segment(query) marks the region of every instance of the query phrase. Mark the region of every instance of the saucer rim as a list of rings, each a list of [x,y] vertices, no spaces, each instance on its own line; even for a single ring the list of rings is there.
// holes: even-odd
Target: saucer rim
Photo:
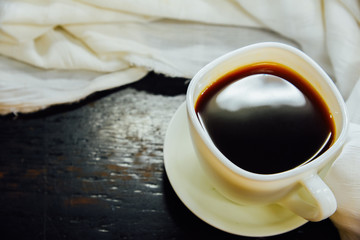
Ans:
[[[202,210],[197,209],[196,204],[194,204],[194,197],[196,196],[191,196],[191,194],[183,194],[184,192],[179,185],[180,185],[172,174],[171,166],[174,165],[174,161],[170,160],[171,153],[169,153],[169,149],[168,145],[172,143],[176,138],[171,138],[172,133],[180,130],[173,130],[177,127],[175,125],[179,119],[177,118],[183,117],[187,126],[188,122],[188,119],[182,115],[186,114],[186,102],[184,101],[177,109],[170,121],[168,127],[166,131],[164,143],[164,168],[170,183],[175,192],[178,197],[182,202],[192,213],[203,221],[212,226],[216,228],[225,232],[241,236],[254,237],[265,237],[277,235],[288,232],[297,228],[303,225],[308,222],[308,221],[293,214],[292,213],[294,222],[291,226],[286,227],[280,227],[282,226],[290,225],[285,223],[285,219],[283,224],[277,224],[279,225],[277,229],[270,229],[267,227],[262,228],[264,229],[259,229],[259,227],[254,226],[257,230],[255,234],[253,230],[245,230],[241,228],[231,229],[222,223],[226,222],[225,218],[220,220],[213,217],[211,219],[207,219],[210,213],[206,213],[204,214]],[[226,198],[216,191],[216,198],[221,199],[222,202],[228,205],[237,205]],[[194,149],[188,149],[189,152],[194,151],[190,154],[192,154],[194,158],[198,158],[195,155]],[[190,133],[187,133],[190,141]],[[186,128],[184,125],[179,129]],[[206,176],[202,176],[201,178],[206,178]],[[265,207],[259,207],[260,210]],[[195,166],[198,164],[193,164]],[[185,181],[186,183],[190,181]],[[181,142],[180,140],[177,142]],[[201,166],[197,166],[199,168]],[[189,198],[193,197],[193,199]],[[245,206],[241,206],[242,208]]]

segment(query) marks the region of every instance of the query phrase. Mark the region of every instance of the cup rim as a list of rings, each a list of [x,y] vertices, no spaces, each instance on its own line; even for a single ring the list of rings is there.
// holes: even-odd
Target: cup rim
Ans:
[[[235,173],[244,177],[255,180],[262,181],[277,180],[303,174],[309,172],[313,173],[315,169],[318,170],[323,163],[341,148],[346,139],[348,127],[348,119],[346,109],[346,105],[339,91],[334,83],[321,67],[311,58],[297,48],[282,43],[274,42],[262,42],[246,46],[232,51],[217,58],[206,65],[193,77],[189,84],[186,95],[186,104],[188,116],[195,130],[204,142],[209,148],[213,155],[229,169]],[[204,130],[198,119],[194,108],[196,99],[194,99],[193,95],[197,82],[208,72],[219,65],[222,62],[232,58],[237,55],[249,51],[257,50],[263,48],[277,48],[288,51],[297,55],[301,58],[309,63],[326,81],[329,85],[340,107],[343,124],[341,129],[337,129],[340,133],[334,144],[322,154],[310,162],[282,172],[269,174],[261,174],[248,171],[239,167],[233,163],[220,152],[211,140],[209,135]]]

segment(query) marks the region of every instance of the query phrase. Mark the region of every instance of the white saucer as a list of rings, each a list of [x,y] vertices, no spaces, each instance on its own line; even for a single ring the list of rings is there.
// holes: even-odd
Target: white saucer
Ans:
[[[188,128],[188,121],[186,115],[186,106],[184,102],[178,109],[170,122],[165,138],[164,149],[164,160],[165,168],[170,182],[176,193],[183,203],[197,216],[204,221],[213,226],[226,232],[238,235],[247,236],[258,237],[275,235],[290,231],[308,222],[288,210],[277,205],[261,206],[244,206],[236,204],[228,200],[218,193],[208,182],[200,167],[192,145]]]

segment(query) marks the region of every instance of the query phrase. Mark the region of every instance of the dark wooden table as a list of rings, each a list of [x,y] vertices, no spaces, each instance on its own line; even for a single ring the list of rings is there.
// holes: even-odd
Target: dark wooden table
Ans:
[[[168,78],[151,72],[147,77],[138,82],[114,90],[97,93],[78,103],[53,107],[37,113],[24,115],[10,115],[0,117],[0,235],[0,239],[142,239],[251,239],[246,237],[232,235],[213,228],[192,214],[181,202],[171,187],[165,172],[163,162],[163,142],[168,123],[178,107],[184,100],[188,80]],[[308,223],[301,227],[285,234],[261,239],[339,239],[338,232],[329,219],[316,223]]]

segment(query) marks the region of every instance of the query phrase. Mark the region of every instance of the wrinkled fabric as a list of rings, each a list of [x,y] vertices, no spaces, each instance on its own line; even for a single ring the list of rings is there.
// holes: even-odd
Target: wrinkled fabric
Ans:
[[[4,114],[12,112],[31,112],[54,104],[72,102],[81,99],[94,92],[123,85],[140,79],[150,70],[170,76],[191,78],[200,68],[218,56],[240,47],[257,42],[270,41],[282,42],[298,47],[320,64],[335,81],[346,100],[360,76],[360,59],[359,6],[357,1],[343,0],[289,2],[284,0],[266,1],[221,0],[209,1],[204,0],[190,1],[177,0],[167,1],[123,0],[119,1],[107,0],[78,1],[16,0],[5,0],[0,3],[1,14],[0,41],[1,68],[10,70],[0,72],[0,113]]]

